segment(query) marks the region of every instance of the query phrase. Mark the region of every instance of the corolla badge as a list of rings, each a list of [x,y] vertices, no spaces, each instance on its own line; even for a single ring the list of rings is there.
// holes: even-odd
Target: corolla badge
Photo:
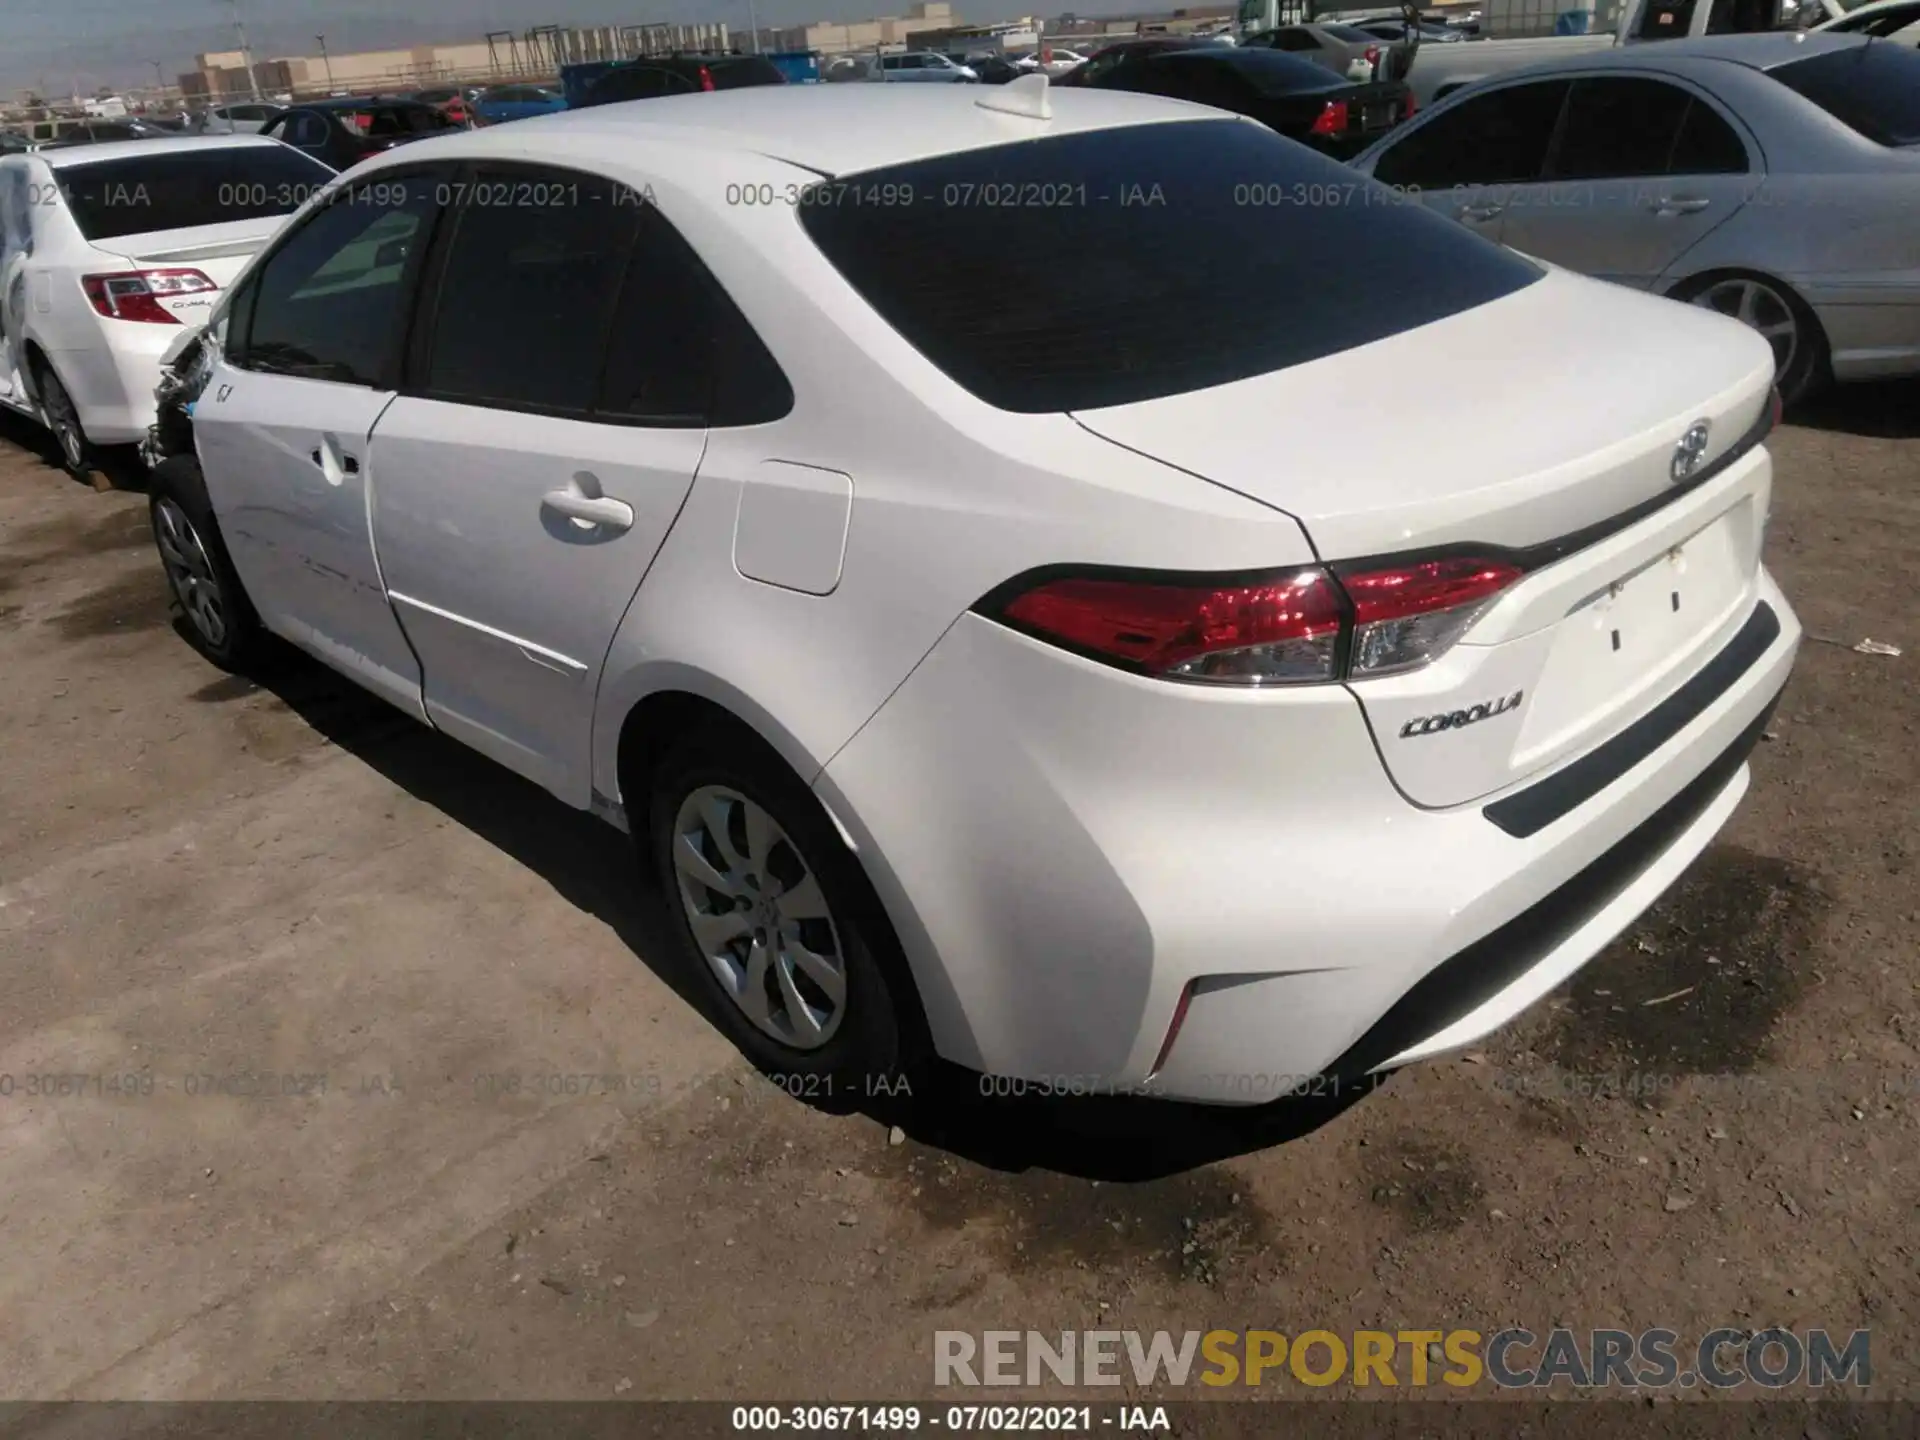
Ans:
[[[1399,731],[1400,738],[1411,738],[1459,729],[1510,711],[1518,707],[1523,699],[1524,691],[1517,690],[1510,695],[1499,699],[1478,703],[1463,709],[1416,717],[1405,723]]]
[[[1676,446],[1670,464],[1670,478],[1676,484],[1685,481],[1698,470],[1709,444],[1710,424],[1703,418],[1690,426]]]

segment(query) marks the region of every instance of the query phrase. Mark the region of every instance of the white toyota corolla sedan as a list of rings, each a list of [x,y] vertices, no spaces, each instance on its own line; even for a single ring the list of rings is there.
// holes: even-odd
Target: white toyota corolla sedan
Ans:
[[[151,501],[160,551],[195,645],[234,667],[271,631],[406,711],[635,835],[720,1023],[767,1070],[859,1083],[927,1053],[1039,1086],[1247,1103],[1429,1057],[1481,1037],[1564,980],[1675,880],[1727,820],[1749,783],[1745,759],[1792,667],[1800,626],[1759,561],[1770,501],[1771,350],[1736,320],[1531,263],[1254,124],[1197,105],[1026,81],[1007,87],[769,87],[603,107],[456,137],[365,164],[298,216],[244,275],[211,327],[192,417],[198,455],[161,466]]]

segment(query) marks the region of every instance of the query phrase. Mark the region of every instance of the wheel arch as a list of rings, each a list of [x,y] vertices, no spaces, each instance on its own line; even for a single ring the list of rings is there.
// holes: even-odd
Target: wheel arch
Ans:
[[[1830,366],[1830,340],[1817,310],[1790,280],[1759,266],[1740,264],[1723,264],[1702,267],[1677,279],[1662,278],[1657,289],[1662,297],[1689,304],[1692,293],[1724,280],[1751,279],[1775,288],[1782,293],[1799,313],[1797,320],[1808,328],[1803,341],[1808,347],[1809,370],[1801,382],[1801,393],[1806,393],[1806,386],[1825,384]],[[1788,395],[1789,402],[1799,395]]]
[[[873,910],[892,932],[888,979],[907,988],[904,1009],[916,1045],[932,1044],[941,1054],[969,1054],[978,1049],[970,1036],[956,1044],[949,1025],[938,1035],[930,1024],[929,999],[942,1015],[957,1011],[957,1001],[937,964],[926,963],[932,951],[916,911],[883,861],[856,838],[858,820],[851,826],[819,784],[827,757],[815,757],[750,697],[712,674],[677,664],[663,667],[656,684],[626,707],[612,748],[614,779],[629,831],[644,856],[648,842],[647,797],[654,771],[678,738],[704,725],[737,729],[772,752],[798,776],[842,840],[864,885]]]
[[[25,335],[22,340],[23,357],[26,362],[23,378],[26,383],[30,397],[36,405],[41,403],[40,377],[43,370],[58,377],[58,371],[49,354],[34,335]]]
[[[643,793],[656,764],[678,736],[700,724],[723,724],[743,729],[780,756],[806,786],[812,787],[828,757],[815,756],[765,708],[729,681],[694,667],[670,662],[651,669],[643,688],[623,700],[611,747],[596,746],[600,763],[596,763],[594,789],[626,806]]]

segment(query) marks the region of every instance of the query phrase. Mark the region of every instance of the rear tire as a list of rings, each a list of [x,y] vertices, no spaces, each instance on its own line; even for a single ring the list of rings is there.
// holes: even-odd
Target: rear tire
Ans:
[[[810,791],[773,750],[744,727],[723,724],[689,732],[672,744],[654,769],[648,789],[646,841],[673,935],[716,1022],[755,1066],[803,1098],[854,1105],[903,1092],[900,1079],[911,1074],[923,1050],[917,1000],[890,925],[856,861]]]
[[[54,438],[61,468],[76,479],[89,479],[93,469],[93,451],[70,395],[50,364],[37,357],[33,363],[35,386],[47,425]]]
[[[170,457],[153,470],[149,484],[150,522],[172,598],[180,613],[177,627],[189,644],[213,664],[230,672],[242,672],[259,659],[268,638],[233,566],[211,506],[198,460],[191,455]]]
[[[1786,284],[1755,273],[1734,271],[1704,275],[1684,283],[1673,292],[1673,298],[1743,321],[1763,336],[1776,351],[1776,386],[1785,405],[1795,404],[1831,383],[1829,348],[1824,331],[1810,307]]]

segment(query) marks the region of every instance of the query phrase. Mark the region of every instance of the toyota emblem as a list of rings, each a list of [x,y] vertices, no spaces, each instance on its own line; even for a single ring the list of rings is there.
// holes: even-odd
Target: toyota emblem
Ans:
[[[1710,424],[1703,418],[1690,426],[1676,446],[1670,465],[1670,479],[1677,484],[1687,480],[1698,470],[1709,444]]]

